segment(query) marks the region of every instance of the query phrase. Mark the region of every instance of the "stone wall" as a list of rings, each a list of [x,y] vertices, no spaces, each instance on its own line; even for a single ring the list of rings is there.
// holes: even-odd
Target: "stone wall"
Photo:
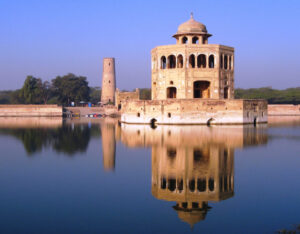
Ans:
[[[118,112],[116,107],[112,105],[106,105],[102,107],[65,107],[68,113],[77,116],[84,116],[92,114],[111,115],[118,115]]]
[[[115,106],[120,110],[122,106],[122,103],[129,100],[139,100],[140,98],[140,94],[139,89],[134,90],[136,91],[130,92],[120,92],[119,89],[116,89],[115,96]]]
[[[293,105],[280,104],[276,105],[268,105],[268,112],[270,116],[272,115],[276,116],[276,115],[280,116],[296,115],[300,115],[300,105]]]
[[[122,107],[122,112],[121,121],[125,123],[130,123],[141,124],[154,122],[158,124],[235,124],[258,123],[267,122],[267,102],[264,100],[240,100],[234,99],[230,100],[214,99],[168,99],[170,100],[132,101],[125,102]]]
[[[0,117],[51,117],[58,117],[63,115],[63,111],[61,106],[55,105],[0,105]]]

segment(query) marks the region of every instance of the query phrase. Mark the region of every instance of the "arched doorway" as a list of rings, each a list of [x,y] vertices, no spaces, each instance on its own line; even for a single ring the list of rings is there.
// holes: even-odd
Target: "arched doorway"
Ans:
[[[195,81],[194,84],[194,98],[210,98],[210,82],[208,81]]]
[[[215,120],[216,119],[210,118],[207,122],[207,126],[211,126],[211,125]]]
[[[229,91],[228,87],[225,87],[224,90],[224,99],[228,99],[228,89]]]
[[[167,98],[176,98],[177,89],[174,87],[168,87],[167,90]]]
[[[152,129],[155,129],[157,127],[156,124],[157,126],[156,122],[158,121],[154,118],[152,120],[151,118],[150,125]]]

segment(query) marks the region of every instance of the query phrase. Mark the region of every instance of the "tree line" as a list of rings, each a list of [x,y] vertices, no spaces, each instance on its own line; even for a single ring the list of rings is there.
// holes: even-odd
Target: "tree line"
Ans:
[[[71,73],[64,76],[58,76],[50,81],[42,81],[42,79],[31,76],[27,76],[25,80],[22,88],[14,91],[0,91],[0,104],[57,104],[67,106],[72,102],[78,104],[82,101],[97,104],[101,99],[101,87],[89,87],[87,78],[83,76],[77,76]],[[266,99],[269,104],[300,104],[300,87],[294,88],[290,88],[283,90],[272,89],[271,87],[266,87],[262,88],[241,89],[239,88],[235,89],[235,99]],[[147,88],[142,88],[140,91],[140,99],[145,100],[151,100],[151,89]]]
[[[292,88],[290,88],[282,90],[273,89],[270,87],[265,87],[263,88],[239,89],[235,89],[235,98],[240,99],[263,99],[267,100],[269,104],[300,104],[300,87]]]
[[[71,73],[64,76],[58,76],[50,81],[42,81],[42,79],[31,76],[27,76],[25,80],[22,88],[17,90],[11,91],[0,91],[0,104],[58,104],[62,105],[67,106],[71,104],[71,102],[80,103],[81,101],[88,102],[98,103],[100,100],[100,95],[101,91],[99,87],[92,88],[88,86],[88,82],[86,77],[82,76],[77,76]]]
[[[57,104],[65,106],[69,106],[71,102],[75,102],[75,104],[79,104],[81,101],[86,102],[90,102],[94,104],[98,104],[101,100],[101,87],[89,87],[88,82],[86,77],[82,76],[77,76],[71,73],[64,76],[58,76],[50,81],[42,81],[42,78],[37,78],[33,76],[27,76],[21,89],[13,90],[15,91],[8,90],[0,91],[0,104]],[[151,90],[146,88],[140,90],[140,95],[141,99],[147,100],[151,99]]]

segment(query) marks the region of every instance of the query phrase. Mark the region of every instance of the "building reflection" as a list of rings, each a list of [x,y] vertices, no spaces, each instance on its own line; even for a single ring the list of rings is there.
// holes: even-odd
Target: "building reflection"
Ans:
[[[255,127],[251,126],[214,126],[210,127],[204,126],[159,126],[155,129],[150,128],[150,126],[122,125],[121,132],[121,139],[123,143],[129,147],[152,147],[152,194],[156,199],[175,202],[177,203],[172,207],[177,213],[179,218],[192,226],[204,219],[211,208],[208,203],[211,202],[218,202],[229,198],[234,195],[234,152],[236,148],[240,148],[267,143],[266,126]]]
[[[225,145],[196,145],[193,147],[186,147],[185,145],[171,146],[158,146],[152,148],[152,195],[158,199],[177,202],[173,208],[177,211],[179,218],[192,225],[204,219],[209,208],[208,201],[217,202],[232,197],[234,193],[234,178],[233,159],[234,151]]]
[[[57,152],[62,152],[66,155],[72,156],[79,152],[85,152],[92,137],[101,137],[102,145],[103,166],[106,171],[114,171],[116,162],[116,141],[121,141],[125,146],[134,148],[141,147],[148,147],[152,149],[152,177],[151,182],[152,194],[156,199],[175,202],[173,208],[181,220],[192,225],[205,219],[210,208],[209,203],[222,201],[234,196],[234,157],[235,149],[254,146],[268,143],[267,125],[249,126],[158,126],[154,129],[147,125],[120,125],[117,119],[112,118],[94,119],[77,119],[17,118],[3,119],[0,125],[0,134],[11,135],[22,141],[25,149],[29,156],[49,146]]]

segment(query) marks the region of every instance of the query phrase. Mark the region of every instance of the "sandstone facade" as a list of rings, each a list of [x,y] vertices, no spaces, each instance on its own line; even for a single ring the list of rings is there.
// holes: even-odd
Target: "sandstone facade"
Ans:
[[[267,102],[263,100],[234,100],[234,48],[228,46],[208,44],[208,38],[212,35],[207,32],[206,26],[194,20],[192,15],[190,20],[180,25],[177,32],[173,37],[177,40],[175,45],[158,46],[151,51],[152,60],[151,65],[152,74],[151,89],[152,101],[126,101],[122,106],[122,112],[121,121],[127,123],[176,124],[231,124],[258,123],[267,122]]]
[[[141,124],[145,123],[166,124],[245,124],[267,122],[267,102],[263,100],[237,100],[233,99],[229,100],[219,99],[206,99],[202,100],[188,99],[172,99],[168,100],[136,101],[132,101],[124,103],[122,108],[124,111],[121,117],[121,121],[125,123],[130,123]]]

